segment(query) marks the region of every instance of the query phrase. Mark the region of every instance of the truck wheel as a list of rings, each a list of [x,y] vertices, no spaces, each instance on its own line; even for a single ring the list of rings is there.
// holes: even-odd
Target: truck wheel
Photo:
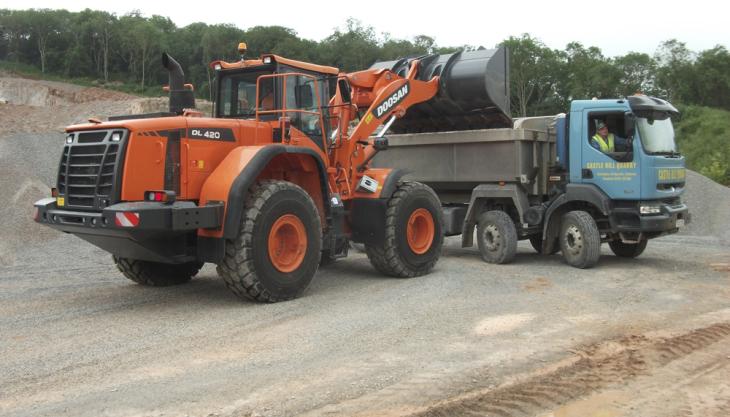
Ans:
[[[516,254],[517,244],[517,233],[514,223],[507,213],[500,210],[493,210],[480,214],[477,225],[477,239],[479,251],[485,262],[496,264],[503,264],[511,262]]]
[[[592,267],[597,263],[600,257],[600,250],[601,242],[599,230],[595,221],[590,214],[584,211],[577,210],[566,213],[562,219],[560,238],[560,248],[567,263],[572,266],[583,269]]]
[[[649,240],[644,239],[636,243],[625,243],[619,240],[611,241],[609,242],[609,246],[615,255],[620,257],[631,258],[635,258],[642,254],[645,249]]]
[[[251,190],[246,200],[237,238],[226,241],[225,255],[217,270],[229,289],[241,298],[264,302],[275,302],[293,299],[302,294],[310,283],[319,265],[321,253],[321,223],[318,211],[311,197],[300,186],[284,181],[267,180],[257,183]]]
[[[386,212],[385,233],[385,238],[383,243],[379,245],[365,245],[365,251],[372,265],[382,274],[395,277],[407,278],[424,275],[431,271],[439,259],[443,243],[442,216],[440,201],[431,188],[418,182],[402,182],[389,200]]]
[[[200,262],[191,262],[180,264],[167,264],[141,260],[112,256],[115,264],[120,272],[127,278],[141,285],[161,287],[182,284],[190,281],[192,277],[196,275],[204,264]]]

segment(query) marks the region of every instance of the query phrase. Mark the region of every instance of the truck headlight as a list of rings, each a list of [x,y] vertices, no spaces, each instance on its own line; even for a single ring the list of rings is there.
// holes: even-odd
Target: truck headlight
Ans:
[[[640,208],[640,214],[644,215],[645,214],[660,214],[661,212],[661,207],[656,205],[641,205]]]

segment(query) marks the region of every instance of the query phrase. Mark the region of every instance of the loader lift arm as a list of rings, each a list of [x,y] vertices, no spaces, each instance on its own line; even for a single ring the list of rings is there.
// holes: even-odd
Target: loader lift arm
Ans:
[[[387,69],[371,69],[340,75],[340,79],[348,82],[351,90],[350,99],[348,103],[339,83],[332,101],[333,114],[339,119],[338,128],[340,134],[331,156],[331,161],[336,169],[347,168],[344,176],[351,190],[359,170],[354,167],[366,167],[369,161],[376,151],[371,135],[393,116],[397,118],[403,117],[409,107],[429,100],[435,96],[439,87],[439,77],[435,76],[428,81],[417,80],[420,64],[420,60],[413,60],[405,78]],[[348,134],[350,122],[356,118],[362,109],[366,109],[356,126]]]

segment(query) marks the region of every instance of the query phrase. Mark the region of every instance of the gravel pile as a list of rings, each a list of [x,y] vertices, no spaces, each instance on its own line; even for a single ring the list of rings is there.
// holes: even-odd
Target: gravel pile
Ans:
[[[52,229],[38,225],[32,219],[32,204],[39,199],[50,196],[50,189],[56,181],[56,173],[63,145],[64,134],[56,133],[32,134],[17,134],[0,138],[0,193],[4,200],[0,207],[0,217],[3,221],[0,227],[0,265],[13,265],[24,247],[34,246],[46,240],[57,238],[60,234]]]
[[[689,235],[715,237],[723,243],[730,244],[730,189],[707,178],[695,172],[687,170],[686,189],[683,197],[692,215],[692,221],[682,233]]]

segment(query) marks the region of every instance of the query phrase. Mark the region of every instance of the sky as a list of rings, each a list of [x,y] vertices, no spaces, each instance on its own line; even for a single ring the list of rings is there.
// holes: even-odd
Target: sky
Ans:
[[[621,56],[631,51],[653,54],[662,42],[674,38],[686,44],[690,50],[700,51],[720,45],[730,49],[730,26],[727,22],[728,11],[721,1],[698,0],[681,2],[647,0],[573,1],[491,1],[409,2],[401,0],[386,2],[287,1],[239,1],[231,5],[224,2],[149,1],[131,0],[104,2],[84,0],[51,1],[37,0],[3,0],[0,8],[17,9],[40,8],[64,8],[71,11],[79,11],[88,8],[107,11],[121,15],[137,9],[145,16],[156,14],[168,17],[179,27],[201,21],[210,24],[229,23],[243,29],[255,26],[278,25],[294,29],[300,37],[318,41],[333,33],[336,28],[345,28],[347,18],[355,18],[365,25],[372,26],[380,37],[385,33],[396,39],[409,39],[422,34],[434,38],[438,46],[474,45],[490,48],[509,37],[528,33],[551,48],[563,50],[568,42],[577,41],[586,46],[598,46],[606,56]]]

